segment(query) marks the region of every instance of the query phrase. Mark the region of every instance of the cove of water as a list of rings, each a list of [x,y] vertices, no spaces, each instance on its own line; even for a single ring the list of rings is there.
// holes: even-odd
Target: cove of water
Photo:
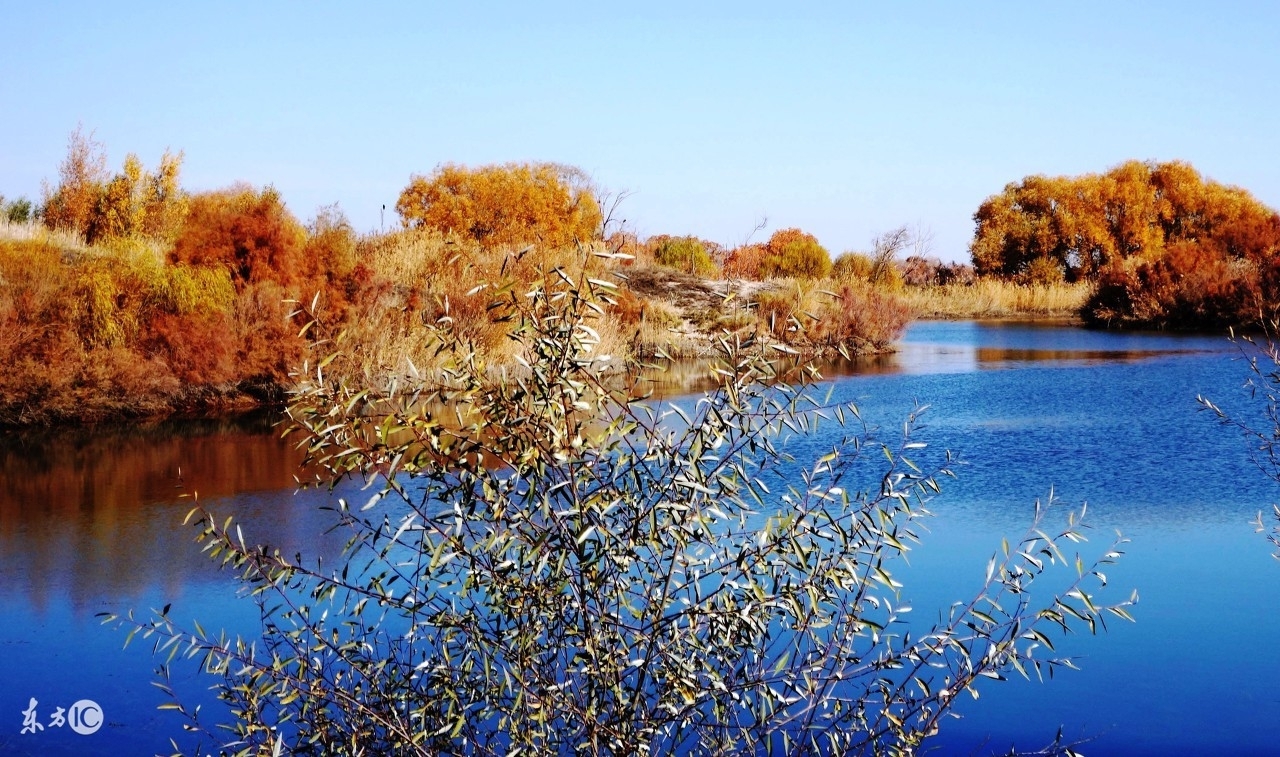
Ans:
[[[921,463],[952,450],[963,461],[932,505],[927,534],[898,577],[907,584],[902,593],[922,622],[976,590],[1001,537],[1022,534],[1036,501],[1052,493],[1064,508],[1087,502],[1092,527],[1084,556],[1100,553],[1120,530],[1131,541],[1120,564],[1108,571],[1112,600],[1140,591],[1135,625],[1115,619],[1104,634],[1057,640],[1058,649],[1078,656],[1079,671],[1068,671],[1047,682],[989,682],[976,702],[966,697],[931,745],[941,754],[979,754],[1044,746],[1061,726],[1085,754],[1275,754],[1280,744],[1280,659],[1270,649],[1280,634],[1280,566],[1250,522],[1280,491],[1251,464],[1245,440],[1196,409],[1197,393],[1241,414],[1259,410],[1240,387],[1248,375],[1238,350],[1223,338],[1091,332],[1068,327],[934,322],[912,326],[899,352],[836,368],[820,391],[857,403],[882,436],[892,437],[916,404],[930,405],[915,439],[929,443]],[[102,627],[93,614],[164,606],[182,623],[197,617],[205,627],[254,628],[255,607],[234,597],[234,583],[197,551],[193,529],[180,525],[194,495],[217,512],[235,513],[253,540],[308,554],[334,555],[340,545],[325,536],[324,492],[294,492],[298,453],[263,419],[0,435],[0,640],[8,684],[0,688],[0,752],[21,754],[168,753],[170,736],[182,740],[181,718],[155,709],[165,699],[150,683],[156,663],[145,640],[122,651],[123,633]],[[84,699],[99,703],[105,723],[90,736],[49,725],[54,710]],[[213,683],[177,668],[185,697],[216,709],[203,689]],[[797,457],[826,450],[821,437],[790,442]],[[21,733],[31,698],[43,731]],[[1052,590],[1054,574],[1035,590]]]

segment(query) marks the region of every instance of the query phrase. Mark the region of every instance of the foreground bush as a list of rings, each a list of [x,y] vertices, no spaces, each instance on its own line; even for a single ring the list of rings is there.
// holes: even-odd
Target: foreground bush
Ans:
[[[241,578],[263,613],[262,639],[231,639],[180,629],[166,613],[128,625],[155,639],[156,653],[199,658],[234,714],[224,749],[235,753],[416,754],[907,754],[940,728],[956,697],[987,677],[1049,673],[1066,662],[1044,655],[1052,628],[1100,627],[1104,612],[1128,618],[1124,604],[1102,607],[1087,591],[1100,574],[1079,562],[1063,593],[1034,605],[1027,592],[1049,565],[1067,559],[1059,547],[1082,538],[1073,519],[1057,537],[1044,534],[1041,509],[1026,536],[990,559],[984,584],[933,627],[904,625],[893,562],[912,544],[935,480],[905,457],[924,445],[909,439],[880,442],[858,427],[854,407],[821,407],[800,388],[771,383],[771,367],[726,343],[719,389],[695,402],[650,405],[605,373],[593,324],[610,287],[553,273],[530,292],[507,290],[502,305],[515,322],[523,372],[495,376],[445,330],[437,333],[451,364],[431,379],[412,370],[382,390],[325,379],[323,369],[311,368],[290,409],[296,435],[333,482],[352,474],[382,485],[368,502],[336,504],[337,527],[352,535],[342,565],[324,566],[257,546],[230,523],[198,507],[192,513],[207,551]],[[798,464],[787,456],[785,439],[821,419],[855,424],[819,458]]]
[[[1238,342],[1248,367],[1243,387],[1248,393],[1250,405],[1246,411],[1227,412],[1211,398],[1197,394],[1196,399],[1202,410],[1209,411],[1224,425],[1234,429],[1242,434],[1253,462],[1262,474],[1280,484],[1280,345],[1275,336],[1278,323],[1274,321],[1260,323],[1264,334],[1256,339],[1249,336],[1240,336]],[[1256,532],[1267,534],[1266,539],[1273,548],[1273,557],[1280,561],[1280,505],[1273,504],[1266,518],[1260,510],[1254,522]]]

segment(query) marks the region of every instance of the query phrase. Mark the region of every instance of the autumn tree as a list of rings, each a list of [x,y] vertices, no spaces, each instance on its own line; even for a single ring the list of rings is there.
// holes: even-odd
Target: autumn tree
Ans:
[[[452,164],[441,165],[429,176],[415,175],[399,197],[396,208],[406,227],[424,227],[474,240],[484,246],[494,246],[536,243],[549,248],[558,248],[594,239],[600,235],[603,219],[600,206],[585,174],[578,169],[551,163],[510,163],[473,168]]]
[[[1280,215],[1243,190],[1205,179],[1189,164],[1128,161],[1104,173],[1069,177],[1030,176],[983,202],[974,217],[977,225],[971,251],[976,273],[1032,284],[1051,284],[1065,280],[1095,282],[1094,292],[1080,314],[1091,325],[1157,328],[1213,328],[1250,325],[1276,317],[1280,293]]]
[[[84,135],[83,127],[79,126],[69,136],[67,154],[58,170],[59,180],[56,187],[45,186],[42,214],[47,227],[82,234],[86,232],[97,206],[100,195],[108,179],[105,153],[101,143],[95,140],[92,134]]]
[[[1198,243],[1243,236],[1239,230],[1265,224],[1275,213],[1244,190],[1204,179],[1192,166],[1181,162],[1164,163],[1129,161],[1102,173],[1070,177],[1029,176],[984,201],[975,214],[976,230],[970,249],[977,274],[1040,280],[1064,278],[1071,280],[1093,279],[1108,266],[1129,260],[1154,261],[1162,257],[1167,249],[1180,242]],[[1256,257],[1259,251],[1236,246],[1226,252],[1237,258]]]
[[[180,185],[182,154],[165,151],[155,172],[148,172],[138,157],[132,153],[126,156],[120,172],[111,177],[106,168],[106,156],[101,144],[78,128],[69,139],[68,154],[59,168],[59,182],[56,188],[46,188],[42,213],[47,226],[83,235],[90,244],[113,238],[139,236],[169,240],[177,231],[187,211],[187,197]]]

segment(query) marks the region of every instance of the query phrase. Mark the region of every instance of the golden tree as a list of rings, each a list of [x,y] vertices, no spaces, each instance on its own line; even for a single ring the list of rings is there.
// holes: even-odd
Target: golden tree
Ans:
[[[509,163],[472,168],[453,164],[440,165],[430,176],[415,175],[399,197],[396,208],[406,227],[424,227],[474,240],[486,246],[536,243],[549,248],[562,247],[591,240],[599,236],[603,219],[599,203],[584,173],[578,169],[551,163]]]
[[[1029,176],[984,201],[973,217],[977,225],[970,249],[975,268],[980,275],[996,275],[1009,278],[1023,276],[1034,263],[1041,271],[1054,264],[1071,280],[1092,279],[1109,266],[1129,259],[1155,261],[1162,257],[1168,247],[1180,242],[1204,243],[1224,236],[1239,236],[1238,229],[1263,224],[1275,213],[1244,190],[1204,179],[1191,165],[1181,162],[1164,163],[1129,161],[1102,173],[1070,177]],[[1252,253],[1238,248],[1231,253],[1240,258]]]

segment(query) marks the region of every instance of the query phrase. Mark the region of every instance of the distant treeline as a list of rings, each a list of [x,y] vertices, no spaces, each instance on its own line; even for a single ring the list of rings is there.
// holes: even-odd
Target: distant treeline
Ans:
[[[1088,298],[1078,314],[1091,325],[1194,328],[1248,325],[1276,317],[1280,294],[1280,217],[1243,190],[1205,180],[1187,164],[1127,162],[1101,175],[1026,178],[985,201],[976,213],[971,266],[933,258],[929,232],[903,227],[876,237],[867,251],[832,256],[813,234],[785,227],[762,241],[727,247],[694,236],[662,235],[641,239],[614,223],[618,195],[606,195],[577,168],[543,162],[470,167],[447,164],[411,179],[396,204],[402,227],[389,233],[358,234],[337,206],[322,208],[304,225],[273,188],[242,185],[192,194],[181,186],[182,154],[165,153],[153,170],[130,154],[117,172],[109,171],[103,147],[77,129],[56,179],[39,200],[0,198],[0,353],[13,356],[0,377],[0,425],[196,412],[281,401],[317,340],[336,355],[325,370],[358,382],[385,375],[408,363],[430,367],[436,353],[421,326],[441,322],[493,364],[512,360],[509,325],[493,306],[496,293],[543,285],[552,270],[617,279],[619,292],[602,304],[600,350],[609,354],[678,357],[705,354],[719,334],[812,355],[885,350],[916,313],[947,317],[1064,314]]]

